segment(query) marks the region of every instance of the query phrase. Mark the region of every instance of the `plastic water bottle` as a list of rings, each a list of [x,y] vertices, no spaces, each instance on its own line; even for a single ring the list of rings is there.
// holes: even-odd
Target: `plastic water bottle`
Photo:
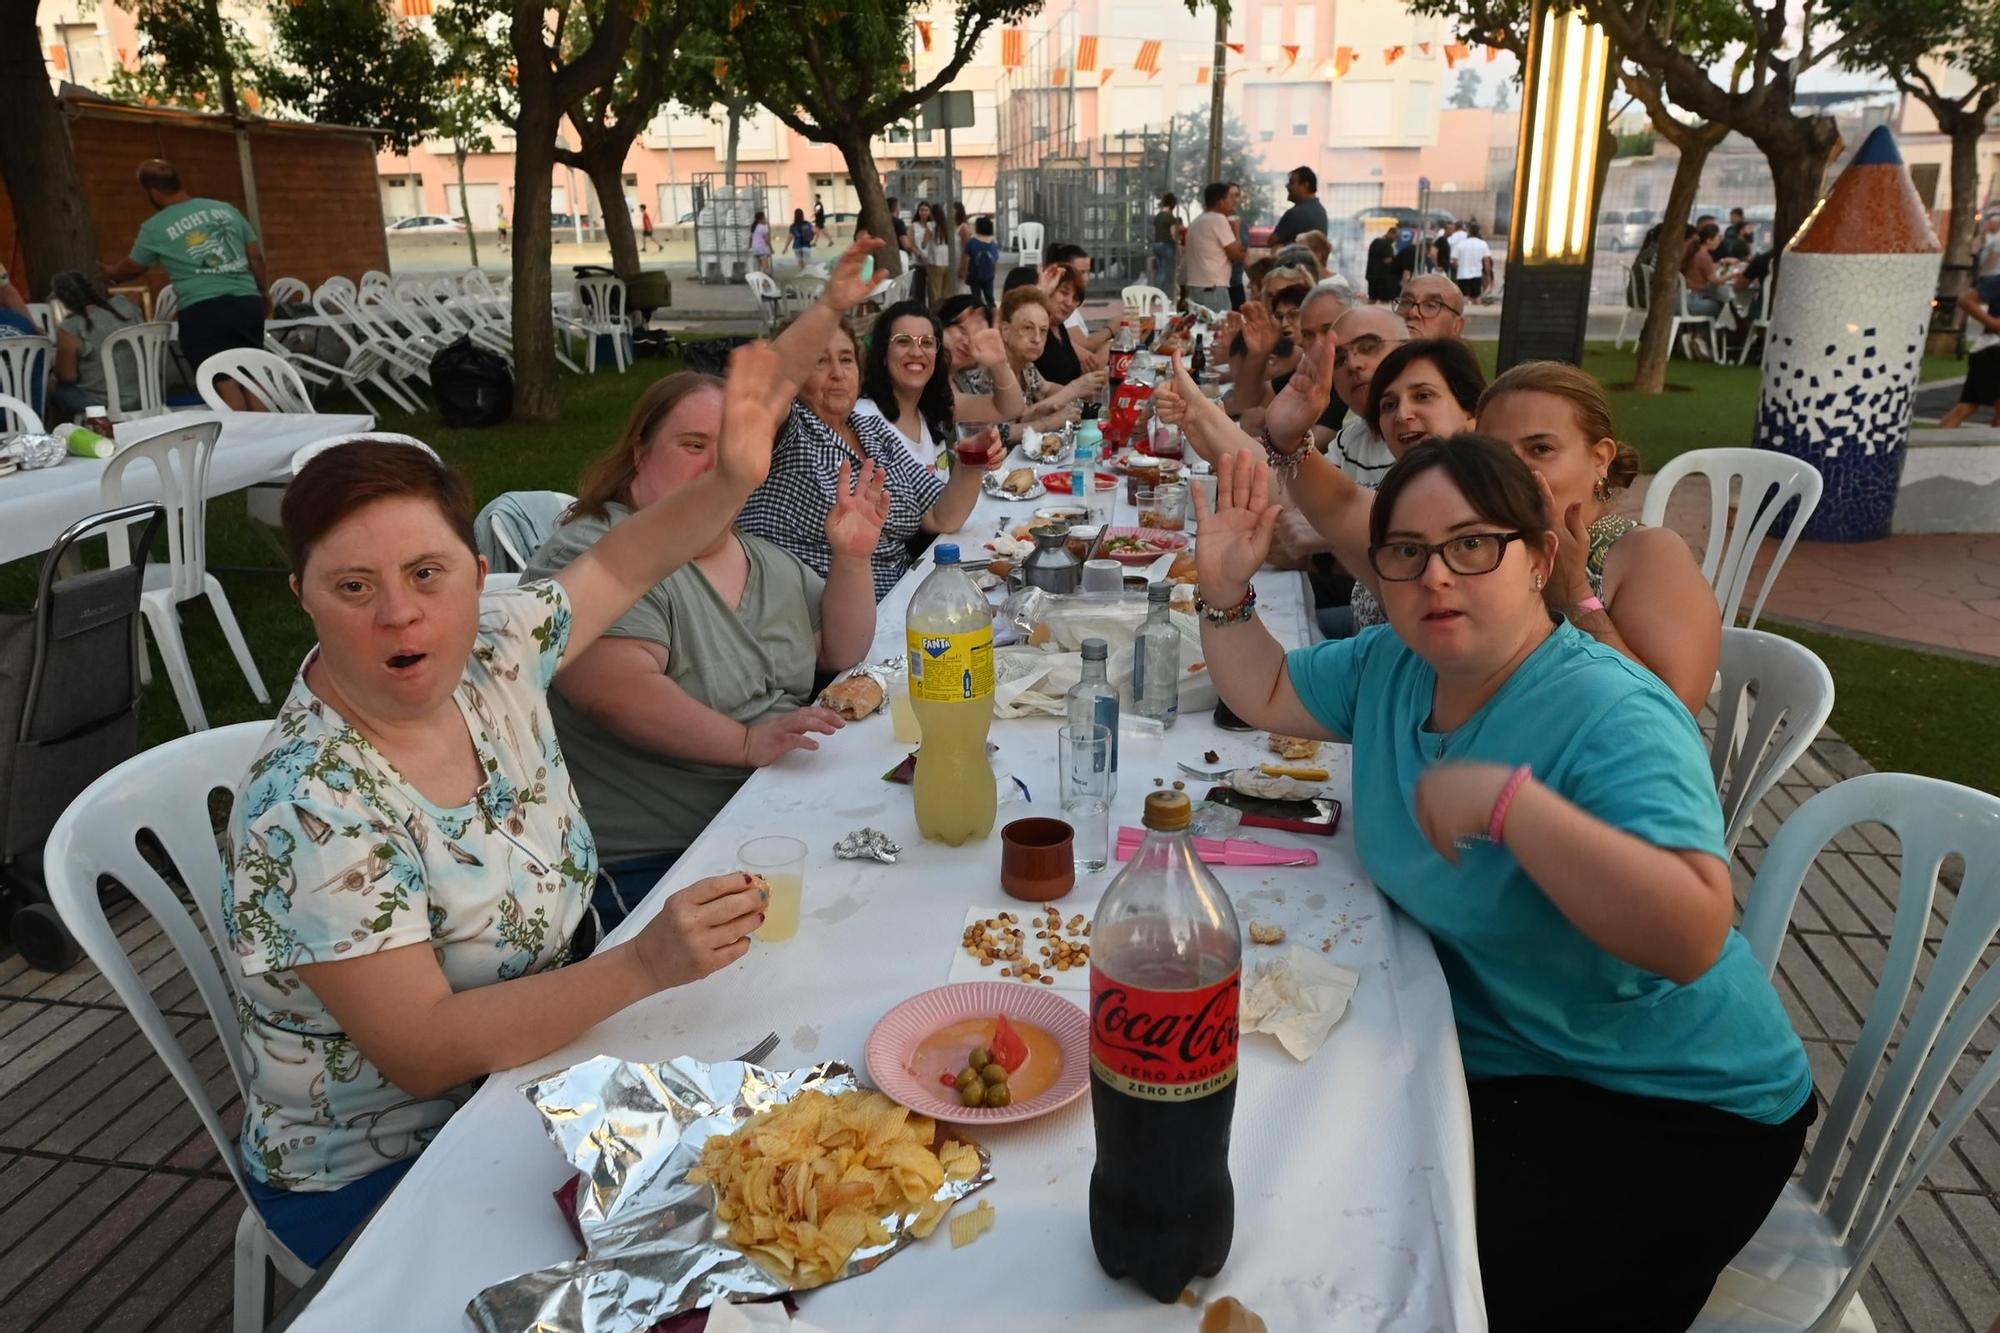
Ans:
[[[1115,797],[1118,762],[1118,735],[1120,704],[1118,690],[1108,682],[1107,645],[1103,639],[1087,638],[1081,645],[1082,673],[1078,683],[1069,690],[1065,698],[1067,721],[1073,726],[1093,724],[1105,726],[1112,736],[1106,797]]]
[[[1074,498],[1089,510],[1091,524],[1101,526],[1109,515],[1111,493],[1107,490],[1101,503],[1096,479],[1099,472],[1098,462],[1103,446],[1103,437],[1096,418],[1087,412],[1076,432],[1072,465],[1072,489]]]
[[[942,542],[934,548],[935,569],[918,588],[909,605],[906,622],[911,702],[922,736],[912,785],[918,829],[923,836],[955,846],[990,835],[997,808],[996,782],[987,754],[987,737],[993,715],[994,672],[992,614],[982,594],[959,563],[958,546]]]

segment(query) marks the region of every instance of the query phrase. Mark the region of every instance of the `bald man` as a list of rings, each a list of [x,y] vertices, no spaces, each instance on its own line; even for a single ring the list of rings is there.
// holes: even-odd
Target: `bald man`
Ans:
[[[1456,283],[1441,273],[1427,273],[1410,279],[1392,308],[1408,325],[1410,337],[1417,339],[1454,338],[1463,337],[1465,296]]]

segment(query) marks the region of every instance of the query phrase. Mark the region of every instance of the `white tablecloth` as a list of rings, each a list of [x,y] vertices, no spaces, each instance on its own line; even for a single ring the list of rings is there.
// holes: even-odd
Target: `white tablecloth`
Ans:
[[[318,439],[373,429],[374,417],[362,414],[220,413],[205,411],[180,411],[117,425],[120,442],[132,442],[198,422],[221,420],[224,426],[211,462],[207,493],[212,497],[243,489],[283,471],[297,449]],[[99,486],[109,461],[69,457],[55,467],[17,472],[0,479],[0,562],[45,552],[69,525],[104,508]],[[126,471],[125,487],[128,503],[159,498],[155,469],[142,465]]]
[[[789,1068],[837,1056],[861,1066],[867,1033],[900,999],[946,982],[968,904],[1007,902],[997,884],[998,838],[953,850],[918,837],[908,788],[880,780],[903,756],[885,712],[756,774],[664,880],[667,890],[734,868],[736,847],[759,833],[788,832],[810,843],[802,931],[790,942],[762,944],[724,973],[632,1006],[530,1067],[492,1076],[446,1127],[369,1224],[294,1328],[299,1333],[468,1329],[464,1305],[486,1285],[575,1256],[576,1244],[550,1198],[569,1173],[519,1089],[529,1077],[603,1052],[640,1060],[731,1058],[774,1029],[782,1042],[767,1064]],[[1267,1035],[1243,1039],[1231,1158],[1236,1200],[1235,1247],[1204,1296],[1236,1295],[1277,1330],[1479,1330],[1485,1326],[1475,1243],[1469,1115],[1448,993],[1428,939],[1361,877],[1349,827],[1331,839],[1252,829],[1247,836],[1317,848],[1316,869],[1220,869],[1241,920],[1273,923],[1361,974],[1349,1011],[1311,1062],[1298,1064]],[[1193,1312],[1162,1309],[1129,1283],[1112,1283],[1095,1264],[1086,1216],[1093,1133],[1088,1096],[1029,1123],[983,1130],[997,1181],[981,1194],[999,1211],[995,1228],[975,1245],[954,1252],[942,1232],[865,1276],[806,1295],[801,1316],[835,1333],[898,1329],[1192,1328]],[[1203,712],[1160,734],[1124,726],[1113,824],[1135,824],[1151,780],[1216,749],[1224,766],[1264,759],[1262,733],[1225,733]],[[1055,720],[995,722],[999,766],[1023,777],[1035,801],[1001,805],[998,821],[1054,812]],[[1268,572],[1257,580],[1264,619],[1285,642],[1312,637],[1303,578]],[[865,824],[886,830],[907,849],[895,866],[833,858],[834,839]],[[903,611],[926,563],[883,602],[872,660],[902,652]],[[1024,518],[1034,506],[983,501],[960,541],[974,549],[993,531],[995,514]],[[1091,912],[1117,863],[1061,900],[1065,912]],[[1347,748],[1327,746],[1333,790],[1345,800],[1350,784]],[[627,938],[664,896],[656,891],[613,939]],[[1275,951],[1245,944],[1246,971]]]

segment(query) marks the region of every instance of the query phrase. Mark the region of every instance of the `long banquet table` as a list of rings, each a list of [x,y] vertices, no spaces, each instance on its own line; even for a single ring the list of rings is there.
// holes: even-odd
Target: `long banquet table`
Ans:
[[[119,441],[128,443],[201,422],[220,420],[224,424],[210,466],[207,489],[209,498],[245,488],[285,471],[295,451],[313,441],[374,428],[374,417],[363,414],[222,413],[190,409],[118,424]],[[0,562],[46,551],[69,525],[104,508],[100,486],[109,461],[68,456],[58,466],[15,473],[0,479]],[[141,466],[126,471],[127,502],[158,499],[157,475],[151,467]]]
[[[602,1053],[643,1060],[732,1058],[775,1029],[782,1042],[765,1064],[784,1069],[840,1057],[866,1075],[863,1047],[876,1020],[903,998],[945,983],[969,905],[1016,906],[997,887],[998,824],[1033,813],[1056,814],[1054,719],[995,721],[996,767],[1020,776],[1035,799],[1001,804],[994,838],[955,849],[919,838],[908,789],[881,780],[904,754],[885,711],[755,774],[616,935],[622,941],[655,912],[665,893],[734,867],[738,845],[757,834],[788,832],[810,843],[801,931],[790,942],[755,944],[746,959],[706,980],[629,1007],[542,1060],[489,1078],[429,1146],[292,1327],[299,1333],[470,1329],[465,1305],[487,1285],[574,1257],[577,1246],[550,1198],[569,1173],[519,1088],[532,1076]],[[1349,1008],[1320,1051],[1301,1065],[1265,1034],[1243,1038],[1231,1157],[1236,1201],[1235,1245],[1221,1274],[1197,1286],[1206,1300],[1233,1294],[1277,1330],[1478,1330],[1486,1327],[1475,1243],[1469,1114],[1448,994],[1430,942],[1362,876],[1346,822],[1332,839],[1253,829],[1245,835],[1317,848],[1321,863],[1312,869],[1217,869],[1241,920],[1284,924],[1290,937],[1361,974]],[[1059,1111],[1022,1124],[981,1129],[996,1179],[982,1194],[999,1212],[994,1230],[963,1251],[950,1248],[944,1230],[867,1274],[805,1295],[799,1317],[832,1333],[901,1329],[1194,1328],[1194,1311],[1158,1306],[1130,1284],[1109,1281],[1094,1262],[1086,1214],[1094,1136],[1088,1094]],[[1162,734],[1124,725],[1112,825],[1135,825],[1151,781],[1217,750],[1225,767],[1265,760],[1263,733],[1225,733],[1199,712]],[[1314,637],[1303,577],[1268,570],[1257,579],[1262,617],[1290,645]],[[902,653],[905,604],[931,565],[924,561],[882,603],[871,661]],[[897,865],[835,859],[831,843],[864,824],[885,830],[907,849]],[[976,551],[1001,522],[1020,523],[1035,506],[983,499],[958,541]],[[1117,862],[1060,900],[1064,913],[1091,912]],[[1347,747],[1326,746],[1333,790],[1351,809]],[[1278,951],[1245,944],[1245,974]],[[1121,488],[1117,521],[1131,521]]]

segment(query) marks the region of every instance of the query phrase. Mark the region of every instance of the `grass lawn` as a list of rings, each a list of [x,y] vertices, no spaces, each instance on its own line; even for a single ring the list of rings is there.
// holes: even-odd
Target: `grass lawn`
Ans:
[[[1833,727],[1879,768],[1925,773],[2000,792],[2000,669],[1820,634],[1783,629],[1823,656],[1840,687]],[[381,427],[422,437],[466,475],[480,504],[506,489],[572,490],[586,461],[610,442],[641,388],[672,365],[658,360],[641,362],[623,375],[564,376],[563,422],[553,427],[504,426],[488,430],[447,430],[434,413],[383,417]],[[1672,378],[1695,385],[1695,392],[1618,403],[1619,421],[1646,453],[1648,469],[1686,448],[1740,441],[1758,389],[1754,370],[1675,362]],[[314,639],[281,571],[217,570],[273,697],[287,688]],[[184,634],[212,726],[271,716],[272,709],[257,703],[237,670],[211,614],[197,601],[184,611]],[[277,565],[277,554],[248,519],[241,493],[210,502],[209,557],[214,565]],[[143,741],[152,745],[182,734],[183,722],[163,673],[157,672],[143,703]],[[38,558],[0,566],[0,606],[13,610],[31,602]],[[1632,354],[1593,343],[1585,365],[1608,380],[1630,375]]]

